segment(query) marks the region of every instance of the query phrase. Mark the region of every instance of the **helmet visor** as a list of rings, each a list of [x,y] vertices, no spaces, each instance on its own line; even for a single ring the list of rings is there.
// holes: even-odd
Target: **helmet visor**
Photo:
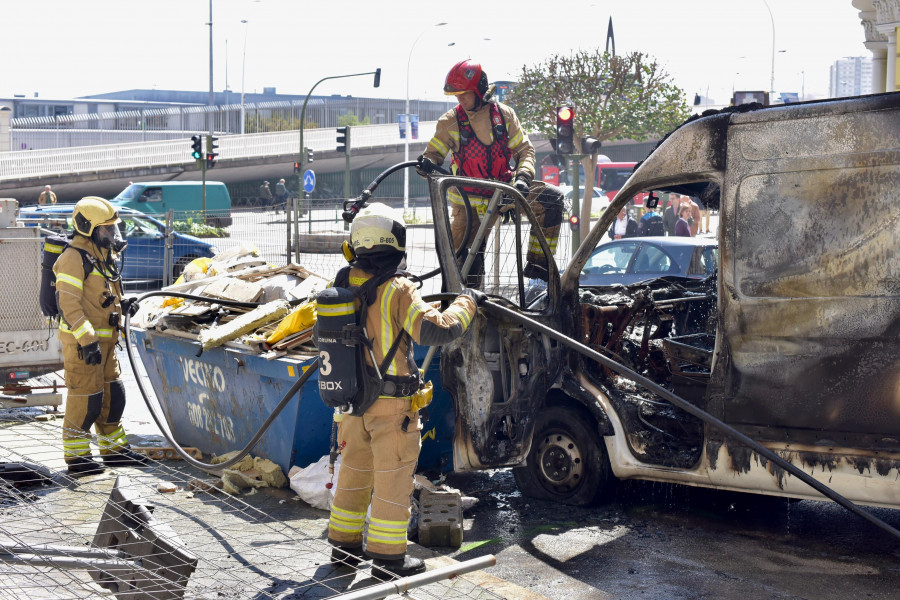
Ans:
[[[98,245],[104,248],[110,249],[116,252],[121,252],[127,246],[127,242],[122,238],[120,230],[116,223],[120,220],[116,219],[115,222],[101,225],[96,227],[93,234],[94,240]]]

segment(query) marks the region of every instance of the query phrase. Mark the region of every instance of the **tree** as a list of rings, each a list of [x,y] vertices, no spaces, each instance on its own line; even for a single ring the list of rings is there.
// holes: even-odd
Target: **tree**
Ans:
[[[555,138],[556,108],[570,102],[575,108],[574,128],[577,152],[582,137],[592,137],[600,141],[622,139],[645,140],[652,135],[661,135],[681,124],[690,114],[682,90],[672,83],[669,74],[652,58],[640,52],[617,56],[598,50],[580,51],[569,56],[555,55],[532,67],[524,66],[519,82],[508,98],[526,129],[543,133],[550,138]],[[586,178],[580,219],[583,237],[588,232],[592,197],[598,154],[576,156],[583,164]]]
[[[359,119],[353,112],[348,112],[338,117],[337,122],[337,126],[345,126],[368,125],[370,124],[370,120],[368,116],[361,121]]]

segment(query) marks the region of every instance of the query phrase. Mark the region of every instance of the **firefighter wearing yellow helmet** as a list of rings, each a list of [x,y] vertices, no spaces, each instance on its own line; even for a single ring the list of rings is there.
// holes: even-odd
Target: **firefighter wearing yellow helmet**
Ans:
[[[444,93],[457,97],[458,105],[440,117],[436,125],[435,135],[429,142],[423,155],[419,157],[417,171],[424,177],[451,155],[451,172],[456,175],[504,182],[517,188],[526,199],[535,215],[552,252],[556,250],[563,211],[563,196],[559,189],[542,181],[535,181],[535,151],[513,108],[493,100],[487,77],[480,64],[465,59],[454,65],[446,75]],[[464,240],[467,219],[463,197],[455,187],[448,191],[451,214],[451,231],[455,248],[459,248]],[[492,192],[490,188],[464,187],[474,213],[474,221],[469,238],[465,240],[466,248],[470,246],[486,211]],[[532,234],[529,238],[524,276],[548,280],[548,264],[537,238]],[[477,248],[478,254],[470,272],[469,285],[480,286],[480,276],[484,269],[482,252]],[[490,226],[494,225],[501,213],[494,213]]]
[[[351,264],[336,275],[333,286],[351,289],[359,295],[358,310],[365,311],[366,328],[374,358],[366,357],[367,366],[377,368],[384,364],[384,384],[377,399],[359,415],[354,412],[342,415],[336,443],[343,448],[337,488],[330,514],[328,539],[333,546],[332,562],[341,565],[356,566],[363,558],[363,542],[365,537],[365,555],[372,558],[374,571],[408,575],[426,570],[423,561],[406,555],[413,477],[421,445],[421,422],[417,411],[422,382],[413,356],[412,342],[423,345],[443,345],[462,335],[467,329],[485,295],[477,290],[464,290],[444,312],[423,301],[415,284],[397,270],[405,259],[406,229],[401,213],[381,203],[373,203],[361,210],[351,225]]]
[[[115,350],[121,313],[131,307],[122,300],[122,290],[116,259],[125,246],[117,225],[120,221],[117,211],[107,200],[97,197],[85,197],[76,204],[72,215],[74,231],[68,245],[53,265],[56,281],[56,296],[60,314],[59,337],[62,346],[67,394],[63,432],[64,457],[70,474],[82,475],[103,472],[104,464],[93,459],[90,444],[92,425],[98,435],[101,459],[108,465],[142,464],[146,459],[129,449],[127,439],[120,423],[125,405],[125,391]]]

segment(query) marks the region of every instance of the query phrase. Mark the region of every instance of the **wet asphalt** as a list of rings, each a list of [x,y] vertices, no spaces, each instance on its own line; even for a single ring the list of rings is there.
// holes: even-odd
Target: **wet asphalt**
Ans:
[[[446,483],[479,500],[464,516],[464,541],[460,548],[432,548],[438,554],[461,561],[488,554],[497,556],[497,564],[485,573],[552,600],[623,599],[686,599],[707,598],[743,600],[750,598],[797,599],[897,598],[900,587],[900,542],[831,502],[799,501],[649,482],[620,482],[612,502],[598,507],[578,508],[525,497],[517,490],[511,470],[449,475]],[[159,433],[139,395],[125,355],[121,356],[129,400],[124,423],[133,443],[160,441]],[[298,503],[272,502],[291,491],[263,492],[244,498],[249,504],[278,512]],[[900,529],[900,510],[873,508],[875,515]],[[514,591],[502,594],[509,598],[524,597]],[[275,518],[298,518],[275,514]]]

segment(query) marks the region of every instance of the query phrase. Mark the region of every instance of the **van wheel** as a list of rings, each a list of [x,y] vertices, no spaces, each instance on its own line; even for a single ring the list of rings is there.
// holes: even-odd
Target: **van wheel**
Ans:
[[[601,437],[596,430],[593,419],[582,411],[569,407],[554,406],[545,409],[538,415],[531,448],[527,457],[527,465],[513,469],[514,478],[522,493],[531,497],[579,506],[587,506],[609,498],[614,488],[615,482]]]
[[[186,255],[178,258],[173,268],[173,281],[179,277],[182,273],[187,265],[195,259],[199,257],[191,255]]]

